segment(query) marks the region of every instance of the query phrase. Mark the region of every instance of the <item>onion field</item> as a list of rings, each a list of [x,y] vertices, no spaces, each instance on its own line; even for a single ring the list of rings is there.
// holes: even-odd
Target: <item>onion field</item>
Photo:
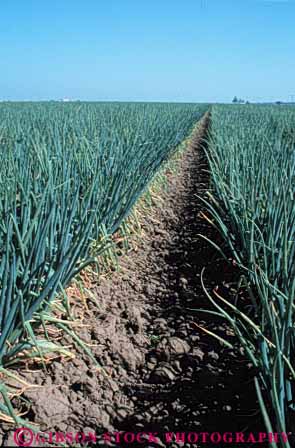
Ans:
[[[77,274],[93,263],[100,263],[99,256],[107,251],[109,240],[122,226],[157,175],[205,115],[207,121],[204,126],[205,138],[201,138],[195,150],[205,153],[209,169],[209,184],[199,200],[207,211],[207,220],[221,235],[222,243],[210,240],[207,234],[202,235],[227,262],[230,268],[239,267],[239,281],[235,288],[246,291],[247,302],[240,300],[238,293],[234,302],[205,286],[204,275],[200,275],[199,286],[215,309],[206,310],[226,320],[255,370],[255,387],[261,414],[268,432],[295,433],[294,419],[295,403],[295,303],[295,108],[287,105],[217,105],[154,103],[57,103],[11,103],[0,103],[0,317],[0,372],[6,372],[19,361],[23,354],[37,353],[41,356],[52,348],[49,337],[44,340],[35,335],[41,326],[46,334],[46,317],[55,298],[63,295]],[[15,420],[17,424],[25,424],[15,413],[6,387],[0,383],[0,414]],[[189,352],[190,346],[183,344],[182,352]],[[187,288],[187,280],[182,278],[183,289]],[[200,193],[196,191],[191,198],[193,202]],[[228,340],[222,342],[233,348]],[[280,446],[273,441],[270,446]]]

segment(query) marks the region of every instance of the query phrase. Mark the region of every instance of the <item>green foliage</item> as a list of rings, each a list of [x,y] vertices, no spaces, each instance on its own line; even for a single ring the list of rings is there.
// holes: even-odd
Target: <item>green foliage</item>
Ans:
[[[98,254],[104,250],[108,237],[117,230],[162,164],[167,159],[205,111],[207,107],[191,104],[72,103],[68,104],[50,103],[1,103],[0,108],[0,217],[0,283],[1,287],[0,312],[0,365],[6,363],[20,351],[36,343],[33,332],[38,319],[28,325],[35,313],[46,312],[49,303],[62,288],[67,286],[72,278]]]
[[[269,430],[269,421],[275,422],[276,430],[280,432],[294,431],[295,368],[294,307],[295,281],[295,108],[285,106],[279,109],[275,106],[247,106],[217,106],[213,108],[208,155],[215,192],[215,201],[209,200],[207,204],[221,233],[231,248],[236,261],[245,272],[252,288],[259,299],[258,304],[253,300],[253,312],[250,319],[235,306],[224,301],[215,304],[233,326],[251,360],[257,368],[259,373],[256,383],[260,404]],[[268,417],[262,398],[261,390],[272,408]]]

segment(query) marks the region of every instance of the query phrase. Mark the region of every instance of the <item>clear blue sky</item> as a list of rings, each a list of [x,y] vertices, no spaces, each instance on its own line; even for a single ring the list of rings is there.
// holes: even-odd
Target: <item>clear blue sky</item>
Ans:
[[[289,99],[291,94],[295,96],[295,0],[73,0],[12,0],[1,3],[0,50],[1,63],[0,74],[0,99],[23,100],[58,99],[65,97],[89,100],[204,101],[230,101],[236,95],[251,100]]]

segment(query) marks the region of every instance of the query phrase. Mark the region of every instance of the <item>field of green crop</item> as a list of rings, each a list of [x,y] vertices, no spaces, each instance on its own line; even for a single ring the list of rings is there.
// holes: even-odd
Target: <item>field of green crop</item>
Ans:
[[[46,350],[46,343],[35,339],[36,326],[41,325],[51,302],[83,268],[94,261],[105,250],[108,238],[118,230],[160,169],[208,109],[207,105],[185,104],[121,103],[53,103],[1,103],[0,108],[0,317],[0,370],[11,365],[20,353],[31,349]],[[295,259],[295,108],[290,106],[218,105],[210,108],[211,117],[206,148],[210,171],[212,187],[207,197],[202,198],[233,257],[235,264],[240,267],[243,284],[247,288],[249,303],[247,310],[238,301],[233,303],[207,291],[208,297],[221,315],[229,322],[256,370],[255,384],[262,413],[269,432],[295,432],[293,417],[295,409],[295,335],[294,331]],[[14,416],[5,388],[0,385],[3,399],[0,403],[0,413]]]
[[[247,279],[252,307],[249,313],[238,302],[234,304],[219,298],[210,299],[230,323],[238,336],[257,372],[255,381],[260,404],[269,433],[275,430],[282,432],[294,431],[295,373],[294,303],[295,287],[295,108],[290,106],[250,106],[218,106],[213,108],[208,154],[215,195],[207,200],[207,204],[222,235],[231,249],[234,259]]]

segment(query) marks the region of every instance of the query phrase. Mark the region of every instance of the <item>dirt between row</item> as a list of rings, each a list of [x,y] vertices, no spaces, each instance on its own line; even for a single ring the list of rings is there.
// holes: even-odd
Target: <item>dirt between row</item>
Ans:
[[[158,205],[150,209],[141,220],[143,234],[136,248],[120,258],[120,270],[109,277],[101,277],[97,284],[93,284],[86,310],[82,304],[76,303],[76,314],[83,314],[85,327],[80,328],[78,334],[90,346],[95,357],[104,368],[108,378],[95,369],[92,361],[80,348],[76,348],[75,359],[66,362],[54,361],[45,372],[41,369],[19,372],[29,383],[41,385],[41,388],[27,390],[25,396],[31,403],[28,419],[40,425],[41,430],[68,433],[97,433],[97,442],[89,442],[89,446],[124,447],[180,446],[178,442],[167,443],[163,434],[170,432],[211,432],[265,431],[259,415],[253,384],[253,373],[230,329],[221,318],[193,311],[196,308],[211,308],[200,283],[201,270],[205,267],[205,282],[210,291],[218,284],[220,293],[229,297],[232,285],[238,279],[238,272],[219,258],[213,247],[198,235],[202,234],[215,240],[219,238],[215,231],[203,217],[204,207],[198,196],[203,197],[211,185],[204,148],[210,118],[207,114],[193,136],[189,146],[177,163],[177,174],[166,173],[168,181],[158,200]],[[118,431],[138,433],[149,432],[158,434],[157,441],[115,443],[113,433]],[[4,425],[1,434],[2,446],[15,446],[12,428]],[[236,345],[233,351],[199,328],[199,326],[216,333]],[[187,441],[182,446],[223,446],[222,442],[201,445]],[[108,432],[111,440],[107,442],[101,435]],[[62,343],[71,345],[72,341],[65,336]],[[41,446],[37,442],[30,446]]]

